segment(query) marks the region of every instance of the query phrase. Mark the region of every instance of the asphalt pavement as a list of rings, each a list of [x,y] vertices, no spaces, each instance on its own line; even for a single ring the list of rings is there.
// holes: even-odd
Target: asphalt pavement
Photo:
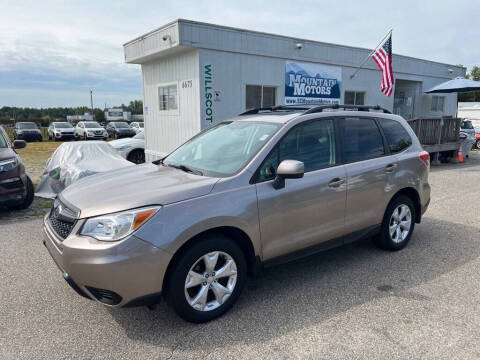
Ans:
[[[78,296],[63,280],[60,272],[42,244],[42,219],[38,217],[20,220],[0,220],[0,359],[259,359],[480,359],[480,154],[474,154],[463,164],[447,164],[433,168],[430,175],[432,202],[421,224],[417,226],[408,247],[399,252],[387,252],[377,249],[368,239],[294,262],[265,270],[258,278],[250,279],[244,293],[232,310],[219,319],[206,324],[194,325],[181,320],[164,302],[154,311],[144,307],[112,310]]]

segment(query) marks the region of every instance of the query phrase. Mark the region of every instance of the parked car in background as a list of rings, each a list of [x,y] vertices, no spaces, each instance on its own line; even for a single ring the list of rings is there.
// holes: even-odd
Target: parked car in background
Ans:
[[[131,128],[134,129],[137,134],[142,131],[144,130],[144,122],[132,122],[130,125]]]
[[[117,150],[122,157],[136,164],[145,163],[145,139],[143,130],[138,133],[138,134],[131,138],[126,138],[115,140],[110,141],[109,144]]]
[[[468,141],[472,144],[471,148],[474,149],[478,148],[478,140],[476,134],[477,133],[474,126],[472,121],[467,119],[466,119],[462,121],[461,126],[461,133],[464,133],[467,137],[467,139],[463,139],[463,141],[467,140]],[[464,152],[464,156],[468,157],[468,153],[470,149],[469,147],[467,152],[463,151]]]
[[[27,143],[23,140],[15,140],[12,146],[8,136],[2,126],[0,126],[0,207],[5,207],[13,209],[24,209],[29,207],[33,201],[34,193],[33,185],[31,179],[26,175],[24,164],[20,156],[14,149],[24,148]]]
[[[163,159],[155,162],[92,176],[73,184],[59,194],[50,213],[44,220],[45,244],[67,281],[82,295],[111,307],[134,306],[157,303],[162,295],[181,317],[191,322],[203,322],[218,317],[230,308],[240,295],[248,273],[254,273],[258,266],[268,266],[373,235],[377,245],[384,249],[399,250],[406,246],[430,201],[429,154],[423,150],[414,132],[404,119],[378,107],[337,105],[323,106],[294,105],[252,110],[236,118],[221,122],[195,136]]]
[[[130,127],[126,122],[120,122],[112,121],[107,124],[106,129],[108,133],[109,136],[114,138],[117,139],[134,136],[136,134],[135,130]]]
[[[17,122],[14,126],[14,140],[36,141],[42,141],[42,135],[40,130],[37,125],[33,122]]]
[[[85,140],[95,139],[98,140],[107,140],[108,136],[107,132],[101,125],[94,121],[81,121],[76,125],[76,130],[79,138]]]
[[[48,139],[56,141],[59,140],[67,140],[78,139],[78,134],[75,128],[68,122],[52,122],[48,128]]]

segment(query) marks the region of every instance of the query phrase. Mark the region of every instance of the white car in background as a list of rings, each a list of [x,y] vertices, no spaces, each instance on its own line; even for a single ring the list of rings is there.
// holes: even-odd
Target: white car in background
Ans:
[[[124,138],[116,140],[110,141],[109,143],[112,147],[116,149],[119,154],[124,158],[136,164],[140,164],[145,162],[145,141],[144,132],[142,129],[138,134],[131,138]]]
[[[79,138],[83,140],[95,139],[98,140],[106,140],[108,137],[108,133],[101,125],[94,121],[79,121],[76,127],[76,130]]]
[[[132,122],[130,125],[131,128],[134,129],[137,134],[144,130],[144,122]]]

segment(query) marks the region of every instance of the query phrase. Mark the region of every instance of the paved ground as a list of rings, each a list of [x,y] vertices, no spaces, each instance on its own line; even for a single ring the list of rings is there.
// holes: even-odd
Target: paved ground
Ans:
[[[437,166],[431,173],[432,203],[421,225],[416,228],[411,243],[402,252],[390,253],[381,251],[364,241],[268,270],[260,277],[250,281],[245,292],[235,307],[221,319],[202,325],[192,325],[181,320],[163,303],[153,312],[145,308],[123,309],[112,311],[78,296],[66,284],[41,243],[41,220],[37,218],[17,221],[0,221],[0,359],[108,358],[115,359],[177,359],[189,358],[218,359],[287,358],[312,359],[480,359],[480,193],[477,189],[480,176],[480,155],[471,157],[469,164]]]

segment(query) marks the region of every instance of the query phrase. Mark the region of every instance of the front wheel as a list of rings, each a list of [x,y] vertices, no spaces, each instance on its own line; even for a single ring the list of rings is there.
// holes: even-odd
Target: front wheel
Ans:
[[[401,195],[393,199],[388,206],[382,222],[380,234],[375,239],[377,245],[384,249],[394,251],[399,250],[405,247],[412,236],[415,224],[415,207],[412,200],[409,197]]]
[[[239,297],[246,280],[246,264],[245,257],[242,251],[234,241],[220,234],[215,234],[195,242],[192,246],[186,249],[171,269],[167,284],[166,295],[167,301],[175,310],[179,316],[188,321],[198,323],[209,321],[220,316],[228,310]]]
[[[137,149],[130,152],[130,153],[127,158],[127,160],[136,164],[141,164],[145,162],[145,154],[144,150]]]
[[[477,140],[476,143],[476,148],[480,150],[480,140]]]

